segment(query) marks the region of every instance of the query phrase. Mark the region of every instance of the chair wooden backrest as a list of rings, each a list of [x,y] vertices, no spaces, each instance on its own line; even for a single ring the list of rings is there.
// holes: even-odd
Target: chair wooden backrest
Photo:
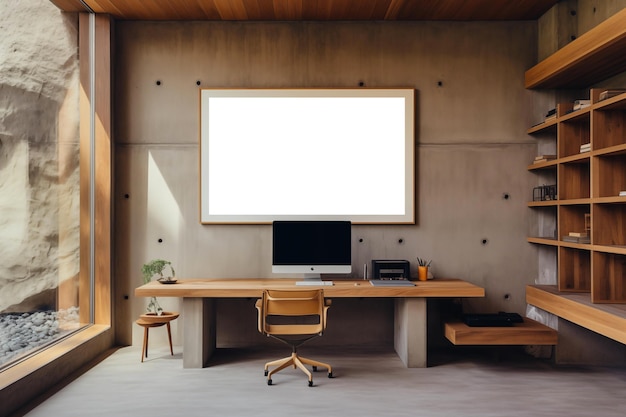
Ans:
[[[256,306],[259,311],[258,318],[258,331],[267,335],[305,335],[322,334],[326,327],[326,321],[327,313],[330,303],[325,303],[323,289],[309,289],[307,290],[265,290],[261,299],[257,302]],[[303,316],[317,317],[317,320],[302,320]],[[273,318],[279,320],[272,321]]]

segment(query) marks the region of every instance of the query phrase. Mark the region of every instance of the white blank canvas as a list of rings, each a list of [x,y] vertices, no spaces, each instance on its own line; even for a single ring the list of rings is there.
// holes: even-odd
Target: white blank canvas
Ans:
[[[223,90],[202,89],[201,93],[200,180],[201,223],[263,223],[275,220],[308,219],[349,220],[355,223],[414,223],[414,95],[411,89],[391,90],[387,89]]]

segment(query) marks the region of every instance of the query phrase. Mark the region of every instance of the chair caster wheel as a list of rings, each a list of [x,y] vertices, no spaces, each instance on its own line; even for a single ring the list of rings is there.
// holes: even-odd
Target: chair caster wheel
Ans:
[[[315,372],[317,372],[317,366],[312,366],[312,370]]]
[[[333,378],[333,376],[332,372],[329,372],[328,374],[328,378]]]
[[[264,372],[264,376],[268,376],[268,370],[265,370]]]
[[[313,381],[311,380],[312,381],[308,381],[308,386],[311,387],[313,386]]]
[[[267,380],[267,385],[270,386],[272,385],[272,380],[270,379]]]

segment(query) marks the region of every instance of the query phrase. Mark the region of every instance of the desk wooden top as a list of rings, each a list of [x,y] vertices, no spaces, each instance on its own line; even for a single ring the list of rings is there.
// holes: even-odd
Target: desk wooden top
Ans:
[[[435,279],[427,281],[415,281],[415,287],[376,287],[364,280],[333,280],[334,286],[296,286],[295,282],[299,279],[265,278],[232,278],[228,279],[183,279],[174,284],[162,284],[156,281],[143,285],[135,289],[135,295],[141,297],[157,296],[161,297],[234,298],[260,297],[264,289],[304,289],[323,288],[326,297],[379,297],[383,298],[396,297],[485,297],[484,289],[468,282],[458,279]]]

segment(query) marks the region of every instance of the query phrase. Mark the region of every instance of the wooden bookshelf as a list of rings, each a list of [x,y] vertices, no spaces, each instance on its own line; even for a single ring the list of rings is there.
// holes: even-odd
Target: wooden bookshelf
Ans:
[[[588,293],[592,303],[626,303],[626,196],[619,196],[620,191],[626,191],[626,93],[604,100],[598,100],[602,88],[589,90],[591,105],[577,112],[571,111],[570,103],[557,105],[557,118],[550,121],[552,127],[539,129],[535,126],[527,130],[530,135],[541,135],[542,140],[553,140],[557,158],[548,164],[537,167],[532,164],[527,169],[538,176],[538,183],[545,182],[545,172],[555,172],[558,199],[554,201],[530,201],[527,205],[541,217],[539,224],[555,224],[557,238],[552,240],[546,231],[532,232],[527,240],[534,244],[557,247],[555,263],[557,286],[559,292]],[[588,233],[590,242],[572,242],[563,240],[571,233]],[[592,148],[586,152],[580,152],[580,146],[589,143]]]

